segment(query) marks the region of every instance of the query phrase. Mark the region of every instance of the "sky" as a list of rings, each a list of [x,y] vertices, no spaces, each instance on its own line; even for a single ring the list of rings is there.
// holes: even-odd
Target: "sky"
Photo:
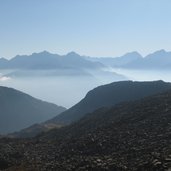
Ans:
[[[71,51],[74,51],[82,55],[98,57],[102,56],[109,57],[121,56],[127,52],[136,51],[145,56],[147,54],[157,50],[164,49],[170,52],[171,48],[171,0],[0,0],[0,57],[10,58],[16,55],[29,54],[46,50],[55,53],[63,55]]]

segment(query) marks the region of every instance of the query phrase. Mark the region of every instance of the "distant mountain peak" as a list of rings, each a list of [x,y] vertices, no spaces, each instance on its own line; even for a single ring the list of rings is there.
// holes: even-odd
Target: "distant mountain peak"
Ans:
[[[161,59],[159,58],[165,57],[169,55],[171,56],[169,51],[168,53],[166,50],[162,49],[157,51],[156,51],[146,56],[147,59],[151,58],[155,58],[156,60],[156,58]]]
[[[129,52],[124,55],[123,56],[135,58],[135,57],[138,58],[142,58],[142,55],[136,51],[132,51],[134,52]]]
[[[164,49],[160,49],[162,50],[158,50],[157,52],[161,52],[162,53],[167,51]]]
[[[148,56],[155,55],[163,55],[167,53],[169,52],[167,52],[163,49],[160,50],[156,51],[148,55]]]
[[[79,54],[73,51],[72,51],[66,54],[68,55],[65,56],[81,56]]]
[[[0,61],[8,61],[8,60],[2,57],[1,59],[0,57]]]
[[[51,54],[51,53],[45,50],[44,51],[37,53],[32,53],[32,55],[47,55]]]
[[[134,51],[126,53],[129,54],[140,55],[140,53],[136,51]]]

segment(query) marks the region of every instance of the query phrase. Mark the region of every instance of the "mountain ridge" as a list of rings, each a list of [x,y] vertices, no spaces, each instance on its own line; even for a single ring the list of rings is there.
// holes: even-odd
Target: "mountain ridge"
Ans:
[[[111,67],[118,68],[139,69],[163,69],[163,67],[167,67],[168,70],[171,63],[171,52],[162,49],[160,50],[159,50],[142,57],[142,55],[135,51],[131,52],[129,52],[119,57],[96,57],[82,56],[75,52],[70,52],[65,55],[63,55],[53,54],[47,51],[45,51],[38,53],[33,53],[30,55],[18,55],[8,60],[4,58],[0,60],[0,65],[1,69],[8,68],[15,68],[36,69],[53,69],[57,67],[63,68],[68,67],[76,67],[81,66],[81,68],[91,68],[95,67],[99,68]],[[31,59],[35,61],[38,56],[41,56],[42,59],[46,61],[46,63],[50,66],[46,65],[46,66],[42,63],[40,63],[44,61],[38,61],[37,65],[32,65],[30,59]],[[27,62],[31,63],[26,65],[26,62],[22,63],[24,60],[24,58]],[[79,65],[75,64],[75,62],[78,62],[79,60]],[[20,62],[23,64],[25,65],[21,65]]]
[[[95,68],[104,67],[103,64],[98,63],[100,62],[92,62],[85,59],[81,56],[74,52],[71,52],[65,55],[52,54],[52,53],[45,51],[38,53],[33,53],[30,55],[18,55],[8,60],[4,59],[6,60],[6,65],[4,65],[4,69],[3,67],[0,60],[0,65],[4,70],[5,68],[10,69],[45,69],[64,68],[70,67],[83,68]]]
[[[166,83],[160,80],[160,81],[145,82],[129,81],[124,81],[116,82],[105,85],[100,86],[88,92],[86,96],[78,103],[63,113],[62,113],[55,118],[51,120],[52,122],[56,120],[58,123],[58,118],[60,124],[60,121],[66,121],[66,123],[74,121],[72,117],[79,119],[87,113],[92,112],[100,107],[111,107],[111,105],[119,103],[123,101],[127,101],[133,100],[157,93],[169,89],[171,84],[170,83]]]
[[[39,123],[44,121],[66,110],[64,107],[55,105],[56,104],[46,102],[35,98],[27,94],[12,88],[11,88],[0,86],[0,109],[1,107],[0,116],[0,134],[10,133],[11,132],[18,131],[33,124],[38,122]]]
[[[98,109],[99,108],[105,107],[109,108],[119,103],[128,101],[132,101],[151,95],[165,91],[171,89],[171,83],[167,83],[160,80],[160,81],[145,82],[127,81],[116,82],[105,85],[100,86],[88,92],[86,96],[82,100],[72,107],[55,117],[48,120],[40,125],[39,126],[39,132],[37,130],[37,125],[35,128],[34,125],[31,127],[21,131],[13,134],[12,136],[15,137],[30,137],[35,136],[34,132],[41,133],[43,131],[47,131],[47,129],[48,125],[53,126],[63,126],[68,125],[79,120],[86,115]]]
[[[61,171],[66,170],[95,170],[114,171],[112,170],[123,171],[143,171],[147,170],[152,171],[169,171],[171,167],[171,145],[170,141],[171,131],[171,90],[168,91],[149,96],[135,101],[121,103],[109,108],[101,108],[87,115],[80,120],[68,126],[58,129],[54,129],[35,138],[30,140],[0,139],[0,157],[4,167],[10,171],[17,169],[22,169],[38,171],[39,170],[57,170]]]

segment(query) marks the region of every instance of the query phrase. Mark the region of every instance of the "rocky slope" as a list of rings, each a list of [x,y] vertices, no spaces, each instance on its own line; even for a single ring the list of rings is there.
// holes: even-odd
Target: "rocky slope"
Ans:
[[[94,112],[87,115],[79,121],[69,126],[59,129],[53,130],[34,139],[28,140],[2,139],[0,142],[0,165],[1,169],[14,170],[46,170],[57,170],[61,171],[70,170],[102,170],[119,171],[123,170],[136,171],[170,171],[171,167],[171,91],[169,91],[164,93],[145,98],[141,100],[119,104],[111,108],[103,108],[99,109]]]

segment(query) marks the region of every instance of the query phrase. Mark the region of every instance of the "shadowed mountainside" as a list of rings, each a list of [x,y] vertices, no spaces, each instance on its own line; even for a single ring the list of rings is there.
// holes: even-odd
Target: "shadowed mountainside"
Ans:
[[[52,119],[47,122],[52,123],[58,123],[67,124],[75,121],[81,118],[86,114],[95,110],[101,107],[110,107],[121,102],[127,101],[131,101],[139,99],[143,97],[155,94],[160,92],[165,91],[171,88],[171,84],[170,83],[166,83],[162,81],[142,82],[126,81],[122,81],[120,82],[116,82],[98,87],[88,92],[85,98],[80,101],[80,102],[61,114]]]
[[[4,87],[0,86],[0,133],[7,133],[11,132],[18,131],[21,129],[25,128],[35,123],[39,123],[51,118],[66,110],[64,107],[58,106],[54,104],[39,100],[28,95],[24,93],[11,88]]]
[[[97,109],[103,107],[110,107],[117,104],[121,102],[132,101],[151,95],[165,91],[171,89],[171,84],[162,81],[144,82],[123,81],[121,82],[116,82],[98,87],[94,89],[89,92],[88,93],[85,98],[75,105],[74,106],[55,117],[45,122],[38,125],[34,125],[19,132],[14,133],[10,136],[17,137],[31,137],[43,131],[47,131],[50,128],[58,127],[63,125],[67,125],[78,120],[83,117],[88,113],[92,112]]]
[[[0,148],[1,152],[0,158],[3,164],[4,168],[9,168],[8,171],[15,169],[20,169],[37,171],[40,170],[57,170],[61,171],[70,170],[83,170],[122,171],[147,171],[169,171],[171,167],[171,91],[159,94],[139,100],[133,102],[121,103],[111,108],[101,108],[87,115],[77,122],[69,126],[60,129],[56,129],[31,140],[18,140],[2,139],[0,142]]]

